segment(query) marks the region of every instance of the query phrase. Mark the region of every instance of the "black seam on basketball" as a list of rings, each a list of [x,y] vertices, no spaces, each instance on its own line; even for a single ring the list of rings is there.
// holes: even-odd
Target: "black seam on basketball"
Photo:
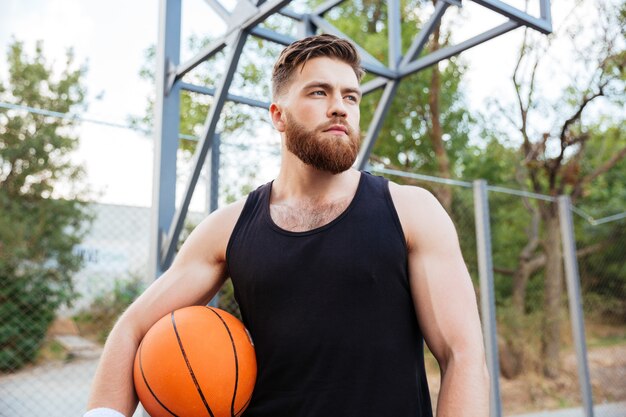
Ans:
[[[201,388],[196,378],[192,368],[185,351],[175,322],[174,311],[171,314],[171,320],[176,336],[179,346],[189,372],[192,379],[200,396],[202,401],[211,417],[215,417],[211,410],[205,398]]]
[[[238,417],[247,407],[251,401],[252,397],[252,392],[251,394],[246,402],[241,408],[235,415],[235,417]]]
[[[204,306],[215,314],[220,319],[227,331],[231,342],[234,355],[235,363],[235,383],[233,396],[231,406],[231,416],[235,417],[236,415],[234,408],[238,385],[238,376],[239,372],[238,367],[238,357],[235,343],[233,337],[229,328],[225,321],[217,311],[209,306]]]
[[[173,416],[175,417],[179,417],[165,406],[159,399],[153,391],[150,386],[144,373],[142,362],[142,358],[141,351],[142,353],[143,340],[139,347],[139,365],[142,377],[146,386],[151,394],[158,403],[168,412]]]

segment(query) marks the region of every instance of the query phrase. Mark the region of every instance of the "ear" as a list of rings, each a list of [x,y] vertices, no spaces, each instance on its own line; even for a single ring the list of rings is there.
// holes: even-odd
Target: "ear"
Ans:
[[[284,115],[282,109],[280,105],[276,103],[271,103],[269,110],[272,123],[277,130],[281,133],[285,131]]]

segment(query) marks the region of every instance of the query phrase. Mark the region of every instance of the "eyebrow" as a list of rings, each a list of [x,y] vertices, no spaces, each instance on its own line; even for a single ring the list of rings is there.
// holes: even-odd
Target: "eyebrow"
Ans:
[[[318,81],[314,81],[305,85],[302,89],[309,89],[317,87],[326,90],[332,90],[333,88],[331,84],[326,82]],[[356,94],[360,99],[362,96],[362,91],[358,88],[346,87],[341,88],[342,93],[351,93]]]

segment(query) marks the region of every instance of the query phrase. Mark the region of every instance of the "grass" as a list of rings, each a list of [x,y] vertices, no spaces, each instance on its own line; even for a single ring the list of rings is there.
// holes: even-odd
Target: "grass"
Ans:
[[[43,345],[39,351],[37,355],[37,362],[39,363],[51,361],[63,361],[68,360],[69,356],[67,352],[64,348],[59,342],[55,340],[50,338],[46,338]]]
[[[587,322],[585,325],[586,329],[587,343],[587,347],[607,347],[626,344],[626,326],[611,325],[600,323]]]
[[[626,344],[626,334],[620,335],[608,336],[600,338],[597,337],[593,338],[588,338],[587,343],[588,347],[607,347],[619,345]]]

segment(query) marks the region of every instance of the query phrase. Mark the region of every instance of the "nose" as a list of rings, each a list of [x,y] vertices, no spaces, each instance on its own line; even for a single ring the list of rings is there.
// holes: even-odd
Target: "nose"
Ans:
[[[340,117],[345,118],[347,115],[345,104],[341,95],[337,96],[333,95],[330,101],[327,114],[328,117]]]

